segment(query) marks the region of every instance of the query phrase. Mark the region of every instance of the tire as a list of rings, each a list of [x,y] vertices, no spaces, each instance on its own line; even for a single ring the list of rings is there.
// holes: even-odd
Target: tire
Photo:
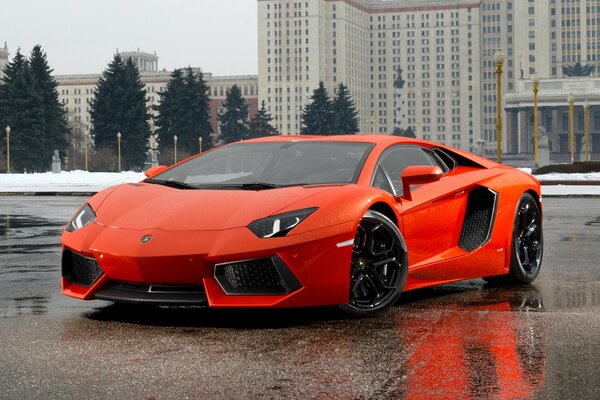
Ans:
[[[378,212],[369,210],[360,221],[354,240],[350,270],[349,303],[339,306],[343,311],[354,316],[371,316],[379,313],[396,302],[400,296],[406,281],[408,268],[406,248],[402,236],[397,227],[389,218]]]
[[[519,201],[516,209],[513,230],[511,245],[511,256],[509,272],[507,275],[483,278],[488,282],[494,284],[528,284],[534,281],[539,273],[541,267],[543,251],[543,235],[541,213],[539,206],[533,197],[528,193],[524,193]]]

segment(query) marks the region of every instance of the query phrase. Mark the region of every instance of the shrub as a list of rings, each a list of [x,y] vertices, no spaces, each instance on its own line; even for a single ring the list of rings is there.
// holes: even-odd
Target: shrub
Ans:
[[[590,161],[588,162],[576,162],[572,164],[558,164],[550,165],[539,168],[533,172],[534,175],[538,175],[552,173],[583,173],[600,172],[600,161]]]

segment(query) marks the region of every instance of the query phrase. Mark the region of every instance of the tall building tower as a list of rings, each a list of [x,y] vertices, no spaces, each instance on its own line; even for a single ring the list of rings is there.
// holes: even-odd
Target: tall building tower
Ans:
[[[4,69],[8,61],[9,54],[6,41],[5,43],[4,41],[4,47],[0,49],[0,80],[4,75]]]
[[[414,0],[307,0],[300,2],[280,0],[258,0],[259,76],[260,100],[265,100],[281,132],[295,134],[300,131],[302,110],[320,81],[324,82],[331,96],[336,85],[341,82],[347,85],[354,100],[359,114],[361,131],[391,133],[398,122],[398,103],[397,72],[400,67],[405,72],[401,101],[404,101],[404,129],[412,127],[418,137],[435,140],[468,150],[479,138],[480,110],[478,106],[480,97],[479,2],[472,0],[420,0],[417,5]]]

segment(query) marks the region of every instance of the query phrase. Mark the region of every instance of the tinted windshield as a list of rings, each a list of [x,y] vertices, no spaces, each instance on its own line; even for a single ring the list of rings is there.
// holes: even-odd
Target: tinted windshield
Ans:
[[[268,185],[281,186],[307,184],[346,183],[355,183],[362,167],[373,145],[368,143],[348,142],[290,141],[288,142],[243,143],[225,146],[192,159],[155,177],[150,181],[177,182],[197,187],[254,184],[258,183]]]

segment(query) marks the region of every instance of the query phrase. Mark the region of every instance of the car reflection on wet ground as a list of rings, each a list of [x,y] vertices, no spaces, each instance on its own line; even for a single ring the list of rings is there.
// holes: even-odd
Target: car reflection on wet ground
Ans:
[[[400,303],[379,317],[367,319],[348,319],[332,308],[289,310],[238,311],[176,307],[155,308],[123,307],[100,301],[82,302],[62,297],[59,288],[60,234],[69,217],[84,199],[75,197],[0,197],[0,341],[3,355],[0,370],[0,398],[384,398],[600,398],[600,362],[600,210],[597,199],[545,199],[545,252],[542,272],[533,286],[511,287],[491,287],[478,280],[404,293]]]

